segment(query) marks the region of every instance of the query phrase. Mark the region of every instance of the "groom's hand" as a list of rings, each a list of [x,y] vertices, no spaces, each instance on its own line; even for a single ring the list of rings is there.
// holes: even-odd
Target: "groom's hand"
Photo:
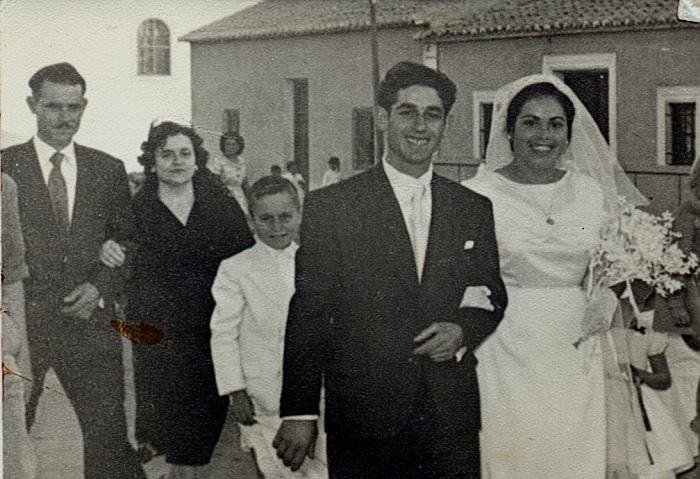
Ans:
[[[282,459],[284,464],[294,471],[299,470],[307,455],[313,459],[314,455],[316,438],[318,434],[316,420],[284,420],[277,432],[272,444],[277,452],[277,456]]]
[[[417,335],[414,339],[415,343],[424,342],[420,346],[414,349],[413,353],[419,355],[428,355],[434,362],[442,362],[454,359],[456,353],[461,345],[463,334],[462,329],[459,325],[449,322],[437,322],[432,324]]]

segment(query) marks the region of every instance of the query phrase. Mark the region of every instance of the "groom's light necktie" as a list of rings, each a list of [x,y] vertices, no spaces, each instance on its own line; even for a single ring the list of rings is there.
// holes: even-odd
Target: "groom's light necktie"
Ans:
[[[411,197],[409,221],[409,235],[411,239],[419,282],[421,281],[426,253],[428,237],[428,231],[426,210],[427,208],[427,189],[425,185],[415,187]]]
[[[64,233],[68,231],[69,226],[68,197],[66,181],[61,171],[61,163],[64,159],[64,155],[57,151],[51,156],[50,161],[53,166],[49,174],[48,181],[48,188],[54,215],[59,226]]]

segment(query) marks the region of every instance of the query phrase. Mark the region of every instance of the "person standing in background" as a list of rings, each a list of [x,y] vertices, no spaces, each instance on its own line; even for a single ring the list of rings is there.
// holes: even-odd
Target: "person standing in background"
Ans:
[[[299,174],[297,164],[293,161],[291,161],[286,164],[287,171],[281,176],[291,182],[296,188],[299,196],[300,202],[303,206],[306,190],[306,182],[303,177],[300,172]]]
[[[340,163],[340,159],[335,156],[331,156],[328,161],[329,169],[325,173],[322,182],[322,186],[327,186],[338,182],[341,180]]]
[[[248,215],[248,207],[246,193],[248,187],[247,172],[247,167],[245,159],[241,156],[245,147],[245,143],[243,138],[238,132],[228,132],[221,135],[219,144],[220,150],[223,155],[213,155],[207,164],[209,170],[218,175],[234,197],[245,214]]]
[[[270,167],[270,174],[271,176],[280,177],[282,176],[282,171],[280,166],[275,164]]]

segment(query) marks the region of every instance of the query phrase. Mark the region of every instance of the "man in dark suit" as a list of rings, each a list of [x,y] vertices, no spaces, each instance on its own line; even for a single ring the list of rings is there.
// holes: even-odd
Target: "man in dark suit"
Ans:
[[[447,115],[455,100],[456,87],[445,75],[418,64],[403,62],[391,67],[379,88],[377,122],[384,134],[386,154],[380,165],[345,181],[311,193],[305,206],[296,265],[296,292],[291,302],[286,334],[281,411],[284,420],[274,441],[278,456],[293,469],[299,468],[305,456],[313,454],[321,386],[325,387],[325,420],[329,469],[331,479],[360,478],[479,478],[479,397],[473,349],[495,329],[506,305],[506,294],[500,275],[491,204],[487,199],[432,172],[432,158],[442,139]]]
[[[87,101],[84,97],[86,82],[69,63],[60,63],[39,69],[28,82],[32,93],[27,102],[37,121],[37,135],[26,143],[10,147],[2,152],[2,169],[17,182],[21,226],[26,244],[26,256],[30,277],[25,281],[27,330],[32,366],[33,388],[27,409],[28,428],[33,424],[46,373],[50,367],[55,371],[75,410],[83,433],[85,477],[90,479],[121,478],[145,478],[142,468],[127,438],[120,336],[110,326],[110,319],[114,318],[113,298],[120,285],[120,277],[98,262],[99,249],[105,240],[131,228],[130,201],[128,181],[122,162],[102,152],[73,143],[73,136],[78,130]]]

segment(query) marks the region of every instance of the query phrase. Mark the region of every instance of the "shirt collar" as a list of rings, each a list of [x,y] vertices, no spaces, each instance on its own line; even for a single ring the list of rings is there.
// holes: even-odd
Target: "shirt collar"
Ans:
[[[50,164],[50,158],[57,150],[40,139],[37,134],[33,139],[34,144],[39,160],[42,164]],[[64,155],[63,163],[64,162],[72,166],[75,165],[75,145],[73,140],[66,146],[59,151]]]
[[[276,249],[271,247],[266,244],[256,235],[255,237],[256,244],[260,246],[263,251],[270,255],[274,257],[285,256],[293,260],[295,257],[298,246],[294,241],[286,248],[282,250]]]
[[[391,165],[385,155],[382,160],[384,170],[393,189],[412,190],[418,187],[429,187],[433,176],[433,166],[431,162],[428,170],[424,174],[417,178],[414,177],[401,172]]]

